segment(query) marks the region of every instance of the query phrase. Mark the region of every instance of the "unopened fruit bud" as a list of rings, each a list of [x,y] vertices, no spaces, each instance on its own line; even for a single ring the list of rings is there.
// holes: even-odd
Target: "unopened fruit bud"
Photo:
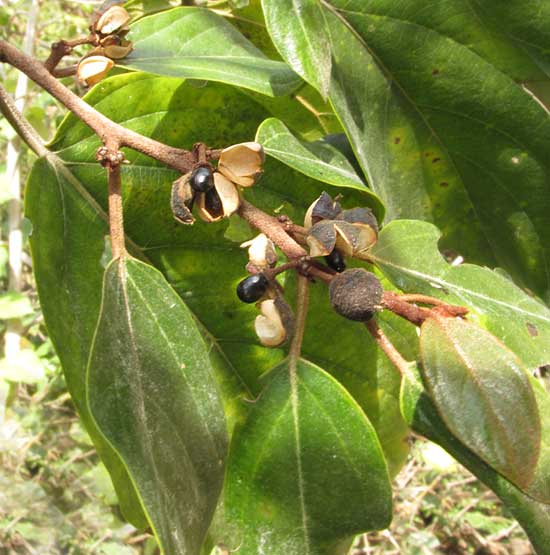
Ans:
[[[331,282],[329,288],[329,295],[332,306],[336,312],[348,319],[356,321],[369,321],[380,308],[383,293],[383,289],[380,282],[375,275],[361,268],[354,268],[346,270],[342,273],[335,276]]]

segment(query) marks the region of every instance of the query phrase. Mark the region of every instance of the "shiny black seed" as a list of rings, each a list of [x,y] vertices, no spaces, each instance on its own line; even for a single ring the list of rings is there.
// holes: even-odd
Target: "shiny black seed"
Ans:
[[[189,179],[190,184],[193,190],[197,192],[205,193],[214,187],[213,171],[209,168],[204,166],[201,166],[193,171]]]
[[[337,272],[342,273],[346,268],[345,261],[343,256],[339,250],[334,249],[330,254],[324,257],[327,265],[331,268]]]
[[[205,208],[212,218],[217,218],[223,216],[223,206],[220,197],[215,189],[211,189],[205,193]]]
[[[243,279],[237,286],[237,295],[242,302],[249,303],[253,303],[259,300],[266,292],[268,285],[268,279],[262,274],[256,274]]]

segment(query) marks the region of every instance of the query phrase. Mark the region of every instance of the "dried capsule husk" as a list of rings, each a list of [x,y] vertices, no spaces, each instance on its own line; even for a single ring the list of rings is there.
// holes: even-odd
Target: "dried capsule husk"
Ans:
[[[112,59],[117,60],[125,58],[133,49],[133,45],[131,41],[125,40],[121,40],[119,44],[112,44],[103,46],[103,51],[106,56]]]
[[[348,319],[356,321],[369,321],[380,308],[383,293],[383,289],[380,282],[375,275],[361,268],[353,268],[336,275],[332,280],[329,287],[330,302],[336,312]]]
[[[237,211],[240,205],[240,199],[238,191],[234,184],[219,172],[214,172],[214,188],[205,193],[198,196],[198,214],[205,222],[213,222],[218,221],[225,217],[229,217],[232,214]]]
[[[172,186],[171,205],[172,211],[175,219],[181,223],[188,225],[192,225],[195,220],[191,212],[192,203],[194,194],[190,184],[190,179],[191,173],[187,173],[174,181]]]
[[[373,212],[369,208],[363,207],[358,207],[354,208],[341,211],[334,219],[338,220],[342,220],[352,224],[362,224],[370,226],[375,232],[377,235],[379,230],[377,220]]]
[[[254,323],[255,330],[262,345],[269,347],[277,347],[281,345],[292,336],[293,330],[293,317],[289,305],[280,297],[277,298],[265,300],[260,303],[260,309],[262,314],[257,316]]]
[[[304,221],[304,228],[309,229],[314,225],[323,220],[331,220],[336,219],[336,217],[341,211],[341,205],[332,199],[328,193],[324,192],[313,202],[308,209]]]
[[[92,86],[102,80],[114,65],[114,62],[110,59],[104,56],[90,56],[81,60],[77,68],[77,76],[80,81],[88,86]]]
[[[376,242],[378,236],[376,232],[370,225],[362,224],[353,224],[343,221],[333,221],[334,228],[337,234],[336,241],[336,246],[345,256],[358,256],[369,250]]]
[[[248,187],[254,185],[258,180],[262,173],[262,165],[265,159],[264,151],[261,144],[254,142],[247,142],[230,146],[222,151],[218,164],[218,171],[225,175],[228,179],[235,183],[244,187]]]
[[[100,17],[95,25],[95,30],[104,35],[108,35],[113,33],[125,26],[130,20],[130,15],[122,6],[112,6],[104,13]]]
[[[333,221],[322,221],[314,225],[311,229],[310,229],[306,240],[310,248],[310,256],[314,257],[321,256],[326,256],[330,254],[336,246],[337,235]]]
[[[274,267],[277,261],[277,256],[274,244],[265,234],[261,233],[252,240],[245,242],[240,245],[241,248],[248,248],[249,262],[258,269]]]

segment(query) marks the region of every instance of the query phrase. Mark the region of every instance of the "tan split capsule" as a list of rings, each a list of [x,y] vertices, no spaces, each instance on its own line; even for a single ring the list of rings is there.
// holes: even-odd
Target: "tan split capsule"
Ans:
[[[103,13],[97,22],[95,28],[98,32],[104,35],[112,34],[127,24],[130,20],[130,15],[122,6],[113,6]]]
[[[83,59],[79,64],[77,70],[77,78],[88,86],[92,86],[102,80],[114,65],[114,62],[110,59],[104,56],[91,56]]]
[[[218,170],[234,183],[244,187],[249,187],[255,184],[258,180],[262,173],[262,166],[265,159],[264,151],[261,144],[254,142],[247,142],[230,146],[222,151],[218,164]]]
[[[262,314],[257,316],[254,323],[255,330],[262,345],[269,347],[278,347],[291,337],[293,326],[293,320],[291,310],[282,298],[264,300],[260,304],[260,309]]]
[[[223,175],[218,172],[214,172],[213,176],[214,182],[214,188],[205,193],[199,195],[198,202],[198,214],[200,218],[207,222],[213,222],[218,221],[225,217],[229,217],[232,214],[237,211],[240,205],[240,198],[236,186]]]
[[[249,262],[259,269],[273,267],[277,261],[277,257],[274,244],[265,234],[261,233],[253,239],[243,243],[239,246],[242,248],[248,248]]]

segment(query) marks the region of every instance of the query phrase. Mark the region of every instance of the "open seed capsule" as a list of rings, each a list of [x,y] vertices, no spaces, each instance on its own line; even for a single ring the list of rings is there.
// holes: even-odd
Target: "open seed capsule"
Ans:
[[[213,172],[209,167],[205,166],[200,166],[194,170],[191,174],[189,181],[192,189],[197,192],[205,193],[214,187],[214,183]]]
[[[244,187],[248,187],[254,185],[258,180],[262,173],[262,165],[265,159],[264,151],[261,144],[254,142],[247,142],[230,146],[222,151],[218,164],[218,171],[224,174],[230,180],[235,183]]]
[[[113,33],[128,23],[130,19],[129,13],[121,6],[112,6],[101,15],[95,26],[96,31],[104,35],[107,35]]]
[[[110,69],[114,66],[114,62],[109,58],[102,56],[90,56],[81,60],[77,68],[77,76],[80,81],[88,86],[92,86],[102,80]]]

